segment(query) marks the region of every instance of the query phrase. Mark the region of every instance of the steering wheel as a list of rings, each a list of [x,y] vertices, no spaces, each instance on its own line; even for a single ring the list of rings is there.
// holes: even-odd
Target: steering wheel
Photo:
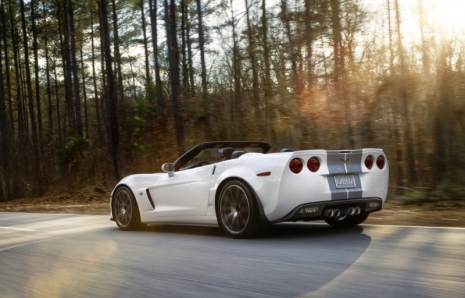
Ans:
[[[197,167],[207,165],[212,163],[204,161],[199,163],[195,166]]]

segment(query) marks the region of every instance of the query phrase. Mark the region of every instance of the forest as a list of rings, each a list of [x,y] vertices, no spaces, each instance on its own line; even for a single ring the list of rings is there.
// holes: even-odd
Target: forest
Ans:
[[[464,10],[462,1],[410,0],[59,0],[0,0],[0,201],[39,196],[60,187],[72,189],[101,185],[110,189],[121,178],[129,174],[159,172],[163,163],[172,161],[197,143],[216,140],[256,140],[270,142],[277,151],[284,146],[296,149],[338,149],[381,148],[387,153],[390,169],[389,197],[407,202],[463,202],[465,166],[465,28],[458,23],[451,25],[452,15],[436,15],[445,5],[452,11]]]

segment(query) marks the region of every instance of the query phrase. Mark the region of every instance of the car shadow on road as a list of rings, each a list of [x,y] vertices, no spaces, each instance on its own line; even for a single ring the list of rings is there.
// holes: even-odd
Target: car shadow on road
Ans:
[[[264,232],[261,238],[266,239],[276,239],[283,238],[281,239],[292,238],[314,238],[331,236],[338,235],[354,235],[363,233],[363,229],[361,226],[357,226],[348,228],[334,228],[324,223],[294,222],[296,223],[282,223],[273,225],[270,229]]]
[[[198,282],[189,290],[192,297],[251,296],[270,297],[295,297],[310,296],[321,288],[334,281],[356,263],[370,247],[373,240],[364,226],[341,229],[336,229],[324,223],[315,223],[295,222],[275,225],[268,231],[259,237],[251,239],[232,239],[218,227],[187,226],[175,225],[149,225],[141,230],[125,234],[124,237],[113,237],[118,245],[121,241],[120,249],[126,248],[128,243],[139,243],[138,245],[151,247],[151,255],[163,255],[163,258],[150,259],[154,268],[190,260],[189,271],[205,284],[221,284],[221,287],[207,286],[209,295],[205,295],[205,287],[198,287]],[[242,295],[235,292],[242,288]],[[127,254],[132,250],[133,246],[129,246]],[[115,230],[115,233],[121,234],[125,232]]]
[[[157,224],[151,224],[144,228],[143,231],[160,233],[171,234],[176,234],[197,235],[201,235],[213,237],[227,237],[219,227],[197,226],[179,225]]]

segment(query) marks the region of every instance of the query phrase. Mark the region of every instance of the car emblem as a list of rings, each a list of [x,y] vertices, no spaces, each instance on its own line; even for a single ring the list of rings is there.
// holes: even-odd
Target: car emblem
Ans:
[[[340,160],[341,160],[345,163],[351,159],[350,157],[346,158],[340,158]]]

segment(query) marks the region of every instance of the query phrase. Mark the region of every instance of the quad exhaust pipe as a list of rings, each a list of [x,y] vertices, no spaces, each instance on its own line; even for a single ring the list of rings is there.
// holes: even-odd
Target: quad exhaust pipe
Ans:
[[[325,217],[330,218],[332,218],[334,215],[334,211],[333,209],[329,209],[324,212]]]
[[[350,207],[347,212],[347,215],[352,216],[352,215],[356,215],[360,214],[361,210],[360,207]]]
[[[341,216],[341,212],[340,209],[327,209],[324,213],[325,217],[330,218],[336,217],[340,217]]]
[[[324,216],[327,218],[336,218],[342,216],[340,215],[345,215],[340,211],[342,210],[335,208],[337,209],[328,209],[324,212]],[[351,207],[344,213],[349,216],[358,215],[361,213],[361,208],[359,207]]]

